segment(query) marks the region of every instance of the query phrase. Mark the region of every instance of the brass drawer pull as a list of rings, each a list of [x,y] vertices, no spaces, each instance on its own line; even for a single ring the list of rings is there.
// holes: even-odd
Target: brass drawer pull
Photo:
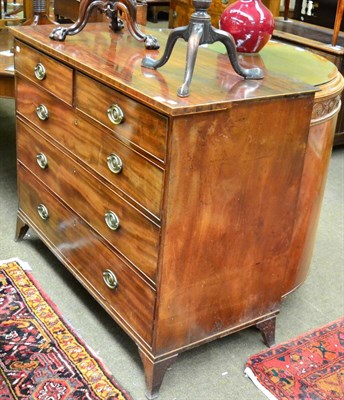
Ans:
[[[40,104],[36,109],[36,112],[39,119],[43,121],[47,119],[48,119],[49,115],[48,109],[47,108],[44,104]]]
[[[35,67],[34,69],[34,73],[35,77],[39,80],[44,80],[46,76],[46,72],[45,68],[42,63],[38,63]]]
[[[109,211],[105,213],[105,220],[106,224],[110,229],[115,231],[116,230],[119,228],[120,224],[120,222],[118,217],[113,211]]]
[[[108,269],[103,272],[103,279],[106,285],[111,289],[116,289],[118,286],[118,281],[116,275],[110,270]]]
[[[110,171],[116,174],[118,174],[122,171],[123,165],[123,163],[120,157],[117,155],[113,153],[111,153],[107,158],[107,164]]]
[[[120,124],[123,120],[124,118],[124,114],[121,108],[116,104],[113,104],[108,108],[107,113],[108,117],[111,122],[116,125]]]
[[[37,208],[38,213],[41,218],[41,219],[46,220],[48,219],[49,215],[49,213],[47,207],[43,204],[39,204]]]
[[[44,169],[47,168],[48,164],[48,160],[44,153],[38,153],[36,157],[36,160],[40,168]]]

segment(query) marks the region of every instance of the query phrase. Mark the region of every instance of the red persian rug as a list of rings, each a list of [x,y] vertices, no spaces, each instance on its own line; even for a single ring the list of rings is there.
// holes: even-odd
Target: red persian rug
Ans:
[[[292,340],[250,357],[246,365],[245,373],[269,399],[286,400],[292,399],[305,400],[327,400],[344,399],[344,318],[333,322],[321,328],[309,332]]]
[[[92,353],[61,316],[56,308],[34,281],[32,277],[20,267],[26,264],[17,260],[0,261],[0,399],[43,400],[93,400],[98,399],[115,400],[130,400],[131,398],[115,381],[100,362]]]

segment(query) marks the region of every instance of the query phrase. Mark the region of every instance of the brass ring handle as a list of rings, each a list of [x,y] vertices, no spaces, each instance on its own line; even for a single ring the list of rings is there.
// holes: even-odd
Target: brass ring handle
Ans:
[[[116,289],[118,286],[118,281],[116,275],[110,270],[108,269],[104,271],[102,275],[103,275],[103,279],[106,285],[111,289]]]
[[[106,224],[110,229],[115,231],[116,230],[119,228],[120,224],[120,222],[118,217],[113,211],[109,211],[105,213],[105,220]]]
[[[39,167],[43,169],[47,168],[48,164],[48,160],[44,153],[38,153],[36,156],[36,160]]]
[[[111,122],[116,125],[120,124],[123,120],[124,118],[124,114],[121,108],[116,104],[113,104],[108,108],[107,113],[108,117]]]
[[[110,171],[116,174],[118,174],[122,171],[123,165],[123,163],[120,157],[114,153],[111,153],[107,158],[107,164]]]
[[[48,219],[49,215],[49,213],[47,207],[43,204],[39,204],[37,208],[38,213],[41,218],[41,219],[46,220]]]
[[[43,121],[47,119],[48,119],[49,115],[48,109],[47,108],[44,104],[40,104],[36,109],[36,112],[39,119]]]
[[[39,80],[44,80],[46,76],[46,72],[45,68],[42,63],[38,63],[35,67],[34,69],[34,73],[35,77]]]

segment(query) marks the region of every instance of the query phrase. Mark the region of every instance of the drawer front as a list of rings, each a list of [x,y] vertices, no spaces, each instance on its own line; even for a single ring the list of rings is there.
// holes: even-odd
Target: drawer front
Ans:
[[[89,229],[85,223],[66,208],[54,197],[27,171],[19,164],[18,171],[19,207],[28,217],[34,226],[72,266],[78,277],[110,310],[119,316],[149,344],[151,340],[151,336],[155,297],[155,292],[135,273],[100,241],[96,234]],[[107,286],[103,278],[103,272],[111,270],[117,279],[117,287],[112,289]],[[48,213],[47,219],[43,219],[38,212],[39,205],[42,216],[43,204]]]
[[[96,81],[81,74],[76,73],[76,107],[115,132],[119,137],[132,143],[154,156],[163,161],[165,160],[167,127],[167,118],[112,89]],[[116,124],[110,121],[108,114],[108,110],[115,105],[120,107],[123,117],[122,122]],[[115,114],[117,117],[120,113],[116,108]],[[120,117],[117,122],[121,119]]]
[[[111,132],[104,129],[98,129],[84,119],[77,115],[72,108],[59,101],[35,85],[24,79],[17,79],[17,111],[65,147],[76,156],[100,174],[109,182],[136,202],[159,218],[160,212],[163,183],[163,171],[159,168],[113,137]],[[42,121],[38,116],[36,110],[40,105],[44,105],[48,111],[48,118]],[[115,170],[119,163],[123,164],[119,172]],[[111,172],[110,167],[115,171]]]
[[[153,281],[155,280],[159,234],[159,228],[148,219],[83,168],[34,131],[18,120],[17,129],[17,143],[18,159],[37,176],[54,192],[61,198],[124,256]],[[48,165],[42,167],[37,164],[45,157]],[[119,218],[119,227],[115,226]]]
[[[15,41],[14,47],[15,51],[15,67],[16,71],[36,83],[67,103],[72,105],[73,95],[73,70],[70,68],[41,53],[22,43]]]

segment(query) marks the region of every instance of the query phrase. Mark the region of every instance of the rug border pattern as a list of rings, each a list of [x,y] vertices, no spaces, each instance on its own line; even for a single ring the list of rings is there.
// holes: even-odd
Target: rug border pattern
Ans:
[[[11,279],[12,283],[16,286],[22,295],[28,307],[55,339],[64,353],[73,364],[77,368],[88,384],[99,398],[106,400],[111,396],[115,395],[117,400],[131,400],[130,396],[117,382],[105,366],[94,353],[79,336],[61,314],[56,305],[42,289],[33,276],[21,267],[21,260],[18,259],[0,260],[0,270],[6,271]],[[88,369],[93,372],[91,374],[87,373]],[[43,301],[44,307],[41,306]],[[89,369],[90,365],[93,368]]]

